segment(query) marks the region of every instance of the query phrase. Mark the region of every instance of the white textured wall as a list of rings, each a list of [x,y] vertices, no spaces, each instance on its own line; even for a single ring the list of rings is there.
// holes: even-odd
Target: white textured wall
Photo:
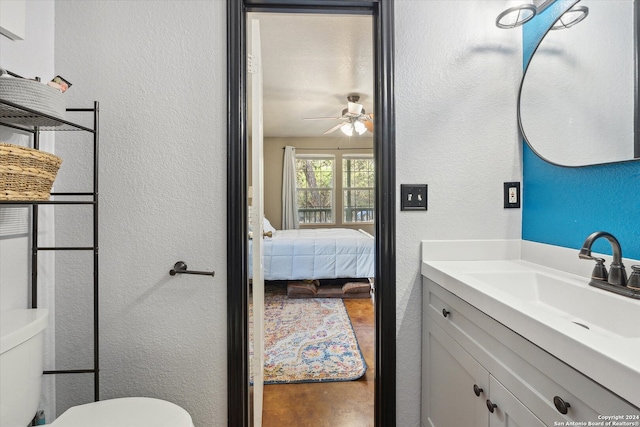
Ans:
[[[83,107],[98,99],[101,108],[100,147],[100,265],[101,397],[152,396],[175,402],[191,413],[197,426],[226,425],[226,27],[224,1],[56,1],[56,70],[74,83],[69,93],[70,101]],[[83,305],[81,291],[85,279],[68,274],[65,304],[71,307],[77,298],[77,308],[67,327],[78,326],[89,308]],[[216,278],[201,276],[168,276],[168,271],[177,260],[183,260],[194,270],[216,269]],[[77,225],[58,214],[58,225],[65,238],[74,239],[73,232],[62,232]],[[69,149],[60,154],[71,162],[85,156],[84,150]],[[60,398],[74,398],[72,386],[58,387]],[[65,346],[67,359],[78,357],[72,350],[80,345],[71,343]],[[78,176],[64,176],[61,185],[74,187]]]
[[[74,83],[72,98],[84,104],[96,98],[102,102],[101,228],[102,386],[104,398],[127,395],[157,396],[174,401],[192,412],[198,426],[226,424],[225,209],[225,14],[223,2],[80,2],[56,1],[57,69]],[[502,209],[502,182],[521,179],[520,146],[516,125],[516,95],[521,69],[521,48],[519,31],[499,31],[494,25],[495,17],[504,6],[504,1],[424,1],[396,0],[397,182],[429,184],[429,212],[398,212],[397,230],[398,426],[418,426],[420,411],[420,378],[421,292],[419,266],[421,239],[518,238],[520,234],[520,211]],[[165,271],[182,257],[194,268],[216,268],[217,278],[191,277],[169,278]]]
[[[470,239],[519,238],[521,234],[521,211],[517,209],[503,210],[503,181],[521,181],[521,156],[516,117],[516,101],[522,67],[520,31],[501,30],[494,26],[495,18],[505,7],[505,1],[395,0],[396,70],[395,74],[397,170],[398,194],[400,184],[428,183],[428,212],[400,212],[398,196],[397,230],[397,409],[399,426],[418,426],[420,413],[420,362],[421,310],[420,241],[424,239]]]

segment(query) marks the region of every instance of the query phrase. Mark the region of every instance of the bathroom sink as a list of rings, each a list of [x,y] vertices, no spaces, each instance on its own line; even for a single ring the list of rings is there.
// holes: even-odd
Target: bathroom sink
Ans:
[[[535,271],[519,270],[521,271],[493,271],[471,272],[466,273],[470,278],[483,282],[483,284],[496,291],[505,293],[523,303],[533,305],[549,312],[550,316],[557,316],[595,333],[630,338],[640,338],[640,323],[628,320],[637,318],[639,308],[637,301],[616,295],[610,292],[588,286],[588,280],[580,278],[562,277]]]
[[[484,241],[423,241],[422,276],[446,290],[588,377],[640,408],[640,398],[637,385],[640,381],[640,299],[631,298],[588,285],[594,264],[579,258],[577,250],[532,242],[488,240]],[[627,265],[640,264],[640,260],[626,258],[622,261]],[[610,265],[612,257],[605,254],[597,254]]]

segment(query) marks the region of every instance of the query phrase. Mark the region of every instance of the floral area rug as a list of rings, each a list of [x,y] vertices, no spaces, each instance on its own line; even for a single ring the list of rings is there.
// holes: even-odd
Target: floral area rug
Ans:
[[[317,298],[311,299],[288,299],[286,295],[266,292],[265,297],[265,353],[264,384],[315,382],[346,381],[358,379],[364,375],[367,367],[358,344],[353,328],[342,299]],[[252,322],[250,317],[250,334],[253,334]],[[252,345],[249,356],[253,355]],[[250,305],[250,316],[252,312]]]

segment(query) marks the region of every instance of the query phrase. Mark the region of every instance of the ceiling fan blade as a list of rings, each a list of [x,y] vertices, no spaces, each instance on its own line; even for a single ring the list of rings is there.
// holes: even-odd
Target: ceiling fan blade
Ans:
[[[340,123],[336,125],[323,133],[325,135],[333,132],[338,129],[342,126],[344,125],[344,123]]]
[[[371,133],[373,133],[374,129],[374,124],[373,122],[369,120],[366,120],[363,122],[367,130]]]

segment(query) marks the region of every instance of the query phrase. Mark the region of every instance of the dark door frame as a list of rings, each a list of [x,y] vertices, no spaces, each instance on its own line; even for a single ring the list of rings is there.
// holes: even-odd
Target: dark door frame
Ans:
[[[247,173],[246,54],[246,12],[255,11],[354,14],[369,14],[373,16],[375,115],[374,152],[376,171],[376,203],[375,208],[376,256],[375,279],[376,287],[375,310],[376,333],[375,366],[375,425],[379,427],[396,426],[396,297],[395,220],[395,138],[394,71],[394,53],[393,0],[227,0],[227,98],[228,112],[227,145],[227,259],[228,426],[249,427],[248,296],[248,275],[246,258],[247,248]]]

